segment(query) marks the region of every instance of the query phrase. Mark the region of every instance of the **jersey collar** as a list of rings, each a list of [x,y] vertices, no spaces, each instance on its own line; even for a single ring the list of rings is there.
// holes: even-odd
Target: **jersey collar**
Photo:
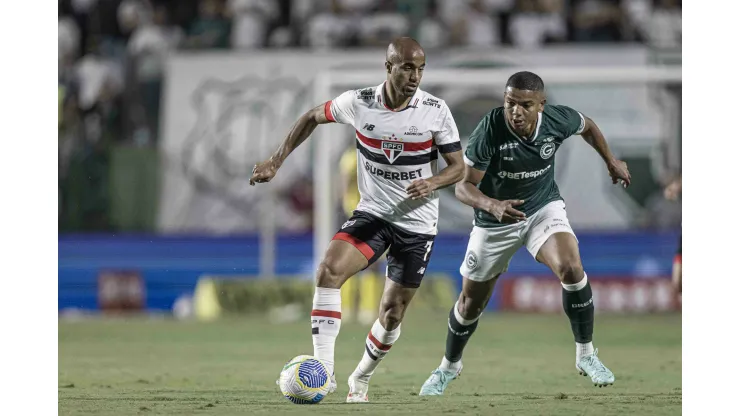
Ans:
[[[521,140],[528,142],[534,142],[538,136],[540,127],[542,122],[542,114],[540,111],[538,114],[538,120],[536,126],[535,132],[533,134],[530,138],[524,138],[519,136],[514,132],[509,123],[505,115],[504,116],[505,123],[507,128],[512,135]]]
[[[386,110],[393,112],[399,112],[404,111],[411,108],[417,108],[421,89],[418,87],[407,106],[402,109],[398,110],[394,110],[388,107],[385,102],[385,98],[384,87],[387,81],[385,81],[376,88],[375,97],[377,102],[381,104]]]

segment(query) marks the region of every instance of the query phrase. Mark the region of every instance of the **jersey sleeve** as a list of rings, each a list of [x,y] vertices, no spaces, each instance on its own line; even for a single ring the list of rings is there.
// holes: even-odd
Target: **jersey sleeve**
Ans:
[[[464,160],[467,165],[481,171],[486,171],[494,154],[494,149],[492,133],[491,118],[491,114],[487,114],[481,121],[470,135],[464,156]]]
[[[440,115],[438,121],[436,129],[433,133],[434,142],[438,149],[442,153],[450,153],[462,150],[458,129],[450,111],[446,104],[444,104]]]
[[[326,118],[333,122],[352,125],[354,123],[355,113],[355,105],[354,107],[356,93],[352,89],[343,93],[334,99],[325,103],[324,110]]]
[[[585,127],[585,117],[579,112],[570,107],[562,105],[553,105],[553,115],[557,120],[561,128],[564,138],[567,138],[573,135],[578,135],[582,133]]]

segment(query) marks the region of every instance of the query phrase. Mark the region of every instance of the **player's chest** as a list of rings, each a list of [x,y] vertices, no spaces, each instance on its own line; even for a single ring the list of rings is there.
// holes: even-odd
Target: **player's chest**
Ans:
[[[355,119],[355,128],[362,134],[373,138],[407,142],[428,141],[432,136],[432,127],[435,120],[432,114],[413,109],[398,112],[380,111],[366,111],[361,113]]]
[[[494,158],[498,166],[508,171],[518,171],[535,170],[543,168],[553,163],[555,154],[563,141],[557,140],[554,136],[545,134],[540,134],[533,140],[529,140],[519,139],[509,134],[505,136],[498,136],[505,138],[496,143],[495,154]]]

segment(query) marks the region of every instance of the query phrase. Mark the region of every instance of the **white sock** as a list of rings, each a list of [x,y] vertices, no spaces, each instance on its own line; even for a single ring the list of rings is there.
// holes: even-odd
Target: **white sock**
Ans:
[[[442,361],[439,367],[441,369],[446,371],[455,372],[459,371],[459,370],[462,366],[462,360],[455,362],[451,362],[444,356],[443,355]]]
[[[314,349],[314,356],[320,359],[326,364],[330,374],[334,374],[334,352],[335,342],[341,327],[341,300],[340,289],[324,288],[316,287],[313,302],[313,308],[311,315],[312,334]]]
[[[582,289],[587,285],[588,279],[586,274],[584,271],[584,275],[582,280],[576,283],[572,284],[561,283],[562,287],[567,291],[572,292],[576,292]]]
[[[361,360],[352,375],[368,383],[370,378],[379,364],[399,337],[401,332],[401,325],[391,331],[387,331],[380,323],[377,319],[373,325],[366,339],[365,351]]]
[[[576,343],[576,362],[579,362],[581,358],[588,355],[592,355],[594,353],[594,349],[592,341],[587,343]]]

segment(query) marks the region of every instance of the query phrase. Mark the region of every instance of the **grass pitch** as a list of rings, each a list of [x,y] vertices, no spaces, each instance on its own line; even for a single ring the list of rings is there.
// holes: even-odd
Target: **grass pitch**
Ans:
[[[486,313],[465,352],[463,376],[452,383],[443,397],[417,397],[421,385],[442,358],[446,333],[446,314],[415,314],[412,305],[398,340],[371,380],[368,404],[344,404],[347,377],[361,357],[369,325],[343,323],[336,350],[338,390],[316,406],[296,406],[281,396],[275,383],[280,369],[293,356],[313,353],[308,319],[299,323],[272,325],[264,319],[252,318],[205,323],[150,319],[59,321],[59,415],[138,415],[366,414],[370,415],[441,414],[470,415],[514,414],[521,415],[675,415],[681,413],[681,314],[641,316],[597,316],[595,344],[604,363],[616,374],[615,386],[600,389],[593,386],[588,378],[577,375],[574,365],[575,349],[567,317]]]

